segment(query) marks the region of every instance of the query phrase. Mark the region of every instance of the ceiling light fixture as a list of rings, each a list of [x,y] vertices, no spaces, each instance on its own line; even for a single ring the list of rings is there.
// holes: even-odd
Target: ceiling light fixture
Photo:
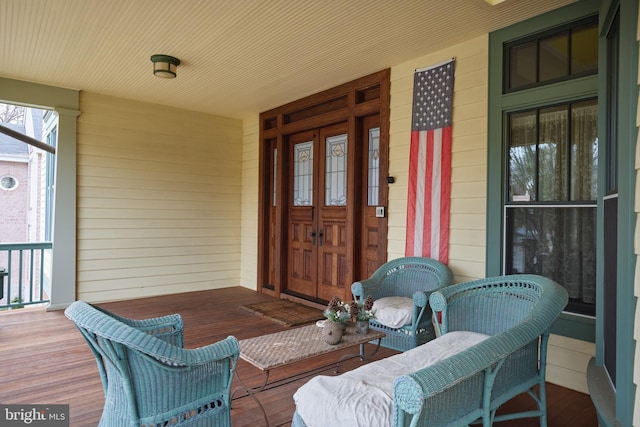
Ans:
[[[159,77],[166,78],[175,78],[176,74],[177,66],[180,65],[180,60],[174,57],[166,55],[160,54],[152,55],[150,59],[153,63],[153,71],[154,75]]]

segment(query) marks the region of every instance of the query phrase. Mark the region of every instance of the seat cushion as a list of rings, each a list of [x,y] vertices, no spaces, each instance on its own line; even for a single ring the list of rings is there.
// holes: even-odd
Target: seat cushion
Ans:
[[[386,297],[375,300],[373,305],[373,309],[375,313],[375,320],[385,326],[396,329],[412,323],[414,307],[412,298],[395,296],[397,297]]]
[[[486,339],[488,335],[464,331],[459,331],[446,334],[423,345],[399,354],[364,365],[356,369],[337,376],[326,376],[320,375],[313,378],[297,390],[293,397],[296,404],[296,411],[308,427],[346,426],[353,427],[364,427],[389,426],[393,424],[393,389],[395,379],[428,366],[470,347]]]

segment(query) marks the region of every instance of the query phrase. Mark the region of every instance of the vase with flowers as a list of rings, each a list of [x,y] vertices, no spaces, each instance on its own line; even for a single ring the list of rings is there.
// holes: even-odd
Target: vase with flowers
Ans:
[[[355,329],[357,334],[367,334],[369,330],[369,320],[375,318],[375,313],[373,310],[373,298],[370,294],[364,301],[360,300],[352,301],[349,306],[349,311],[351,316],[355,321]]]
[[[346,329],[346,324],[351,318],[348,308],[348,305],[345,305],[338,296],[334,296],[329,302],[324,312],[326,319],[324,323],[322,335],[323,339],[326,343],[334,345],[340,342],[341,338]]]

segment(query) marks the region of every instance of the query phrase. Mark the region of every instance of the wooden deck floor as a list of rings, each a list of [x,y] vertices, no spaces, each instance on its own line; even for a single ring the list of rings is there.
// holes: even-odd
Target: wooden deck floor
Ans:
[[[102,388],[94,359],[88,347],[75,327],[60,311],[47,312],[40,309],[22,309],[0,313],[0,401],[4,404],[70,404],[71,427],[93,427],[98,424],[103,404]],[[244,339],[282,330],[283,326],[242,309],[239,305],[268,300],[272,298],[244,288],[232,288],[101,304],[106,309],[130,318],[145,318],[180,312],[185,322],[185,346],[189,348],[199,347],[231,335]],[[597,423],[595,410],[588,395],[549,384],[548,389],[549,427],[596,427]],[[294,409],[292,394],[308,379],[304,378],[261,394],[260,400],[266,409],[271,426],[289,426]],[[233,402],[232,418],[234,427],[266,425],[257,404],[251,398],[240,398]],[[309,368],[329,365],[337,360],[341,352],[314,358],[308,362],[272,371],[272,379],[282,378]],[[247,385],[258,385],[262,378],[261,372],[240,359],[237,372]],[[505,405],[500,411],[532,407],[529,396],[520,396]],[[523,427],[540,425],[534,419],[497,424],[498,426]],[[346,370],[358,366],[361,362],[354,360],[345,362],[341,367]],[[381,349],[374,358],[387,357],[395,352],[387,349]]]

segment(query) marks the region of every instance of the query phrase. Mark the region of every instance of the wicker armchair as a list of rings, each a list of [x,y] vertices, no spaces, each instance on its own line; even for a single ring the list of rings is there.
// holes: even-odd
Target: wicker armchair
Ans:
[[[105,402],[99,426],[181,426],[230,426],[230,388],[239,354],[238,341],[232,336],[213,344],[195,349],[183,349],[183,322],[178,314],[143,320],[134,320],[118,316],[79,300],[65,310],[66,316],[76,324],[97,360],[98,368],[104,388]]]
[[[394,426],[415,425],[466,425],[478,419],[487,427],[497,422],[529,417],[540,417],[540,427],[547,426],[545,375],[549,330],[568,302],[567,290],[551,280],[537,275],[511,275],[484,279],[453,285],[433,293],[429,300],[434,313],[440,312],[442,323],[437,326],[442,335],[456,331],[467,331],[487,334],[490,338],[470,348],[429,367],[396,379],[394,394]],[[496,415],[496,411],[500,405],[525,391],[536,403],[537,409],[519,413]]]
[[[381,345],[395,350],[404,351],[425,343],[435,338],[434,330],[431,320],[431,311],[428,304],[428,299],[431,292],[453,283],[453,274],[447,266],[434,259],[419,257],[403,257],[388,262],[378,268],[370,278],[353,283],[351,288],[354,299],[361,300],[372,294],[374,301],[387,297],[407,297],[413,299],[413,315],[409,323],[399,327],[392,327],[386,326],[374,319],[370,320],[370,328],[380,330],[388,335],[381,341]]]
[[[362,427],[409,427],[467,426],[481,423],[483,427],[489,427],[495,422],[539,416],[541,427],[547,427],[545,376],[547,347],[550,328],[568,302],[568,292],[555,282],[540,276],[530,275],[514,275],[483,279],[449,286],[431,293],[430,304],[435,313],[441,312],[440,337],[405,352],[372,362],[336,376],[315,376],[293,394],[296,407],[291,427],[342,425]],[[525,392],[533,398],[537,408],[517,413],[495,415],[499,406],[516,396]]]

